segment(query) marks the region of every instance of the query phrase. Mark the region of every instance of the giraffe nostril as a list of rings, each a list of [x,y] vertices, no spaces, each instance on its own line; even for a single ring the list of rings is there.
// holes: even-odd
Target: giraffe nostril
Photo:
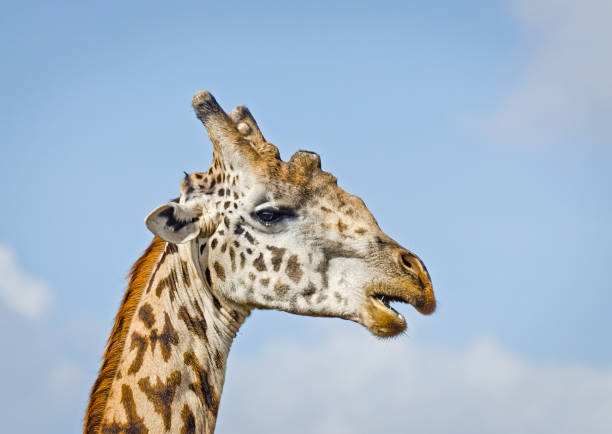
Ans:
[[[401,261],[403,266],[406,268],[411,269],[415,268],[412,263],[413,259],[410,255],[406,253],[402,253],[400,256]]]

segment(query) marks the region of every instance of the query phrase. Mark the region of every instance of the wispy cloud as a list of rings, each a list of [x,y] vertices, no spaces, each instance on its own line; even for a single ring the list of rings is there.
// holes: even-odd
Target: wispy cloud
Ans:
[[[30,276],[24,271],[20,267],[16,260],[14,252],[7,246],[0,245],[0,297],[9,308],[29,318],[37,318],[47,309],[51,301],[51,293],[48,287],[45,283]]]
[[[529,43],[530,56],[522,74],[502,100],[498,109],[486,122],[486,127],[496,140],[508,143],[524,145],[547,145],[566,142],[575,143],[578,136],[582,142],[612,144],[612,123],[610,119],[612,111],[612,87],[609,82],[612,75],[612,25],[612,2],[607,0],[561,1],[551,0],[514,0],[514,10]]]
[[[445,350],[421,347],[405,340],[382,342],[356,335],[348,337],[335,336],[308,348],[288,341],[263,350],[256,356],[231,359],[219,420],[219,433],[251,431],[273,433],[375,433],[379,432],[458,433],[566,433],[587,432],[592,434],[612,432],[612,369],[597,369],[581,366],[529,362],[503,349],[492,340],[484,339],[465,349]]]

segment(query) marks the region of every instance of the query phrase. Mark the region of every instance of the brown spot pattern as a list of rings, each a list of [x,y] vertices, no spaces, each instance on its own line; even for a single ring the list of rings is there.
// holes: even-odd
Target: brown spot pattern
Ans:
[[[289,259],[287,264],[286,271],[287,276],[294,282],[297,283],[299,282],[303,274],[301,267],[298,261],[298,255],[292,255]]]
[[[169,295],[172,303],[174,300],[175,295],[174,292],[176,291],[178,280],[177,274],[175,269],[173,268],[168,275],[164,278],[160,280],[155,290],[157,297],[160,297],[162,293],[165,289],[169,289]]]
[[[165,384],[158,377],[155,386],[151,385],[148,377],[139,380],[138,385],[141,390],[146,396],[149,401],[153,404],[156,413],[158,413],[162,418],[166,431],[169,431],[171,427],[171,407],[177,387],[180,385],[181,377],[180,371],[176,370],[169,375]]]
[[[264,261],[263,255],[261,252],[258,257],[254,260],[253,264],[256,269],[260,272],[268,270],[267,269],[267,268]]]
[[[181,259],[180,264],[181,272],[183,280],[184,281],[186,286],[189,287],[191,286],[190,278],[188,268],[186,261],[185,261]]]
[[[286,251],[286,249],[284,248],[280,248],[272,246],[267,246],[267,249],[271,251],[272,253],[271,262],[273,266],[274,271],[279,271],[282,261],[283,256]]]
[[[121,389],[122,393],[121,402],[125,411],[127,420],[125,424],[120,424],[114,421],[110,424],[104,423],[101,430],[101,434],[117,434],[121,433],[132,434],[148,434],[148,430],[144,424],[143,418],[138,416],[132,390],[128,385],[123,384]]]
[[[153,329],[150,336],[150,340],[153,352],[155,351],[156,343],[159,342],[160,344],[160,350],[161,350],[163,359],[167,362],[170,357],[172,345],[177,345],[179,341],[178,335],[176,331],[173,327],[171,323],[170,318],[167,312],[165,314],[165,322],[161,334],[158,334],[157,329]]]
[[[196,430],[196,423],[195,418],[193,412],[189,408],[187,404],[185,404],[182,409],[181,414],[183,425],[181,429],[181,434],[195,434]]]
[[[131,340],[130,351],[137,347],[137,352],[135,357],[127,371],[128,375],[134,374],[139,371],[143,363],[144,355],[148,345],[146,338],[136,332],[133,332]]]
[[[155,318],[152,306],[148,303],[144,303],[141,307],[138,312],[138,317],[145,325],[148,329],[152,328],[155,322]]]
[[[288,285],[284,284],[280,281],[277,281],[274,287],[274,290],[276,294],[280,297],[282,297],[286,295],[290,288]]]
[[[215,357],[215,365],[219,370],[223,369],[223,357],[220,351],[218,350],[216,350]]]
[[[231,262],[231,266],[232,272],[234,272],[236,271],[235,254],[234,248],[230,246],[229,251],[230,260]]]
[[[208,374],[201,365],[193,352],[189,351],[184,353],[184,363],[192,368],[195,378],[195,382],[189,384],[189,388],[196,394],[202,403],[208,409],[216,416],[218,409],[218,398],[216,397],[208,378]]]
[[[189,332],[196,335],[201,337],[204,340],[206,340],[206,334],[207,324],[205,319],[203,315],[196,319],[189,313],[185,306],[181,306],[178,312],[178,316],[185,324]]]
[[[218,278],[222,281],[225,281],[225,272],[223,267],[217,262],[215,262],[213,266],[216,274]]]

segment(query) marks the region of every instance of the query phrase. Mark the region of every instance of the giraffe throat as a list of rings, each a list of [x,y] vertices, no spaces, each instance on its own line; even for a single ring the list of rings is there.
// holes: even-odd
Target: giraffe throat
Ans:
[[[85,423],[85,433],[154,433],[158,432],[213,433],[225,376],[225,365],[233,338],[250,311],[215,295],[191,258],[191,246],[166,243],[156,238],[130,272],[130,282],[109,341],[99,377],[93,387]]]

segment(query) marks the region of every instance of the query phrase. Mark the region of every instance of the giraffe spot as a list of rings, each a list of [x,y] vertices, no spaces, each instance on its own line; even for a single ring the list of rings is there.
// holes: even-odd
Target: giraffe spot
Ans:
[[[218,191],[218,196],[222,197],[223,195],[224,197],[225,191],[223,188]]]
[[[248,275],[249,279],[252,281],[254,281],[256,278],[255,274],[254,274],[250,272]]]
[[[356,228],[355,233],[356,233],[360,235],[362,235],[366,233],[368,231],[364,228],[361,227],[357,229]]]
[[[323,211],[326,213],[330,213],[332,212],[331,209],[328,208],[324,206],[322,206],[321,209]]]
[[[147,348],[148,344],[145,337],[136,332],[133,332],[130,347],[130,351],[136,348],[137,350],[136,355],[129,368],[128,369],[127,374],[130,375],[137,373],[140,369],[142,365],[144,357],[145,352]]]
[[[231,202],[230,201],[226,201],[225,203],[224,201],[224,209],[228,209],[231,204]]]
[[[222,281],[225,281],[225,272],[223,267],[217,262],[215,262],[213,266],[216,274],[218,278]]]
[[[230,224],[229,219],[226,215],[224,218],[224,223],[225,227],[229,230],[230,228]]]
[[[203,243],[200,247],[199,252],[200,250],[200,255],[202,255],[205,249],[206,245],[206,243]]]
[[[272,253],[271,262],[273,266],[274,271],[279,271],[282,262],[282,258],[287,249],[283,248],[279,248],[272,246],[267,246],[267,249],[271,251]]]
[[[195,381],[189,384],[189,389],[193,391],[200,400],[212,414],[216,416],[218,409],[218,399],[209,381],[208,374],[199,362],[194,353],[190,351],[184,353],[184,364],[192,368],[193,374]]]
[[[239,248],[240,247],[240,243],[236,240],[234,240],[233,243],[236,248]]]
[[[243,269],[246,261],[246,255],[245,257],[244,252],[240,252],[240,268]]]
[[[245,235],[246,239],[252,244],[256,244],[255,240],[251,234],[247,231],[246,230]]]
[[[217,183],[221,183],[222,182],[222,178],[221,174],[218,174],[216,179]]]
[[[205,340],[207,339],[206,334],[207,324],[205,319],[203,315],[197,319],[191,316],[185,306],[181,306],[178,312],[178,316],[185,324],[189,332],[198,336]]]
[[[169,431],[171,427],[171,408],[176,390],[180,383],[181,379],[181,375],[180,371],[176,370],[169,375],[165,383],[162,382],[158,376],[155,386],[151,385],[148,377],[143,378],[138,381],[138,386],[148,399],[153,405],[155,412],[161,416],[164,424],[165,430]]]
[[[342,222],[343,221],[339,219],[337,225],[338,229],[342,234],[348,227],[348,226]]]
[[[213,294],[211,294],[212,300],[213,300],[213,304],[217,310],[221,310],[222,306],[217,297]]]
[[[239,195],[235,192],[233,192],[233,196],[235,200],[238,200],[239,199]]]
[[[207,283],[210,288],[212,288],[212,284],[211,280],[210,269],[207,267],[205,270],[205,278]]]
[[[309,282],[308,286],[302,291],[302,295],[307,299],[314,295],[316,291],[316,288],[312,282]]]
[[[187,262],[181,259],[180,262],[181,274],[186,286],[189,287],[191,286],[190,278],[188,269]]]
[[[236,271],[235,254],[234,248],[230,246],[229,251],[230,260],[231,262],[231,266],[232,272],[234,272]]]
[[[315,271],[317,271],[321,276],[321,278],[322,288],[327,288],[329,283],[328,280],[328,275],[329,263],[327,259],[323,259],[319,264],[316,269]]]
[[[178,248],[176,244],[172,243],[167,243],[166,248],[166,253],[169,254],[173,254],[178,253]]]
[[[183,422],[183,426],[181,429],[181,434],[196,434],[196,423],[195,418],[193,412],[189,408],[187,404],[185,404],[182,409],[181,416]]]
[[[239,235],[243,233],[244,231],[243,227],[242,226],[238,224],[235,228],[234,230],[234,234]]]
[[[140,320],[144,323],[147,328],[152,328],[155,322],[155,318],[152,306],[148,303],[144,303],[141,307],[138,312],[138,316]]]
[[[177,290],[178,277],[175,269],[172,269],[166,277],[161,279],[156,287],[155,293],[158,298],[161,297],[162,292],[166,289],[169,289],[169,295],[172,303],[174,300],[175,294],[176,288]]]
[[[220,351],[218,350],[216,350],[215,357],[215,364],[216,368],[220,370],[223,369],[224,361],[223,362],[223,357]]]
[[[277,281],[274,287],[274,290],[276,294],[280,297],[284,297],[290,289],[289,285],[285,284],[284,285],[281,281]]]
[[[340,303],[341,303],[343,298],[342,297],[340,293],[338,292],[334,292],[334,296],[335,296],[337,302]]]
[[[221,253],[225,253],[225,252],[227,249],[227,242],[224,242],[221,247]]]
[[[286,269],[285,271],[287,275],[293,282],[298,283],[303,275],[303,272],[300,265],[298,261],[298,255],[292,255],[289,259],[287,263]]]
[[[266,279],[260,279],[260,283],[265,287],[267,288],[269,284],[270,280],[269,278],[264,278]]]
[[[166,311],[165,316],[165,322],[161,334],[158,334],[157,329],[153,329],[149,338],[152,348],[152,352],[155,352],[156,343],[160,342],[160,348],[164,361],[166,362],[170,359],[172,345],[178,345],[179,341],[178,335],[171,323],[168,313]]]
[[[211,242],[211,249],[215,249],[218,243],[218,240],[216,238],[212,238],[214,239]]]
[[[247,254],[251,255],[253,252],[254,251],[250,248],[247,248],[246,250]]]
[[[121,402],[124,408],[127,420],[125,424],[120,424],[116,422],[109,423],[104,423],[102,426],[101,433],[106,434],[129,433],[148,434],[149,431],[144,424],[143,418],[138,416],[132,390],[129,385],[123,384],[121,388]]]
[[[263,254],[261,252],[260,255],[254,260],[253,264],[256,269],[260,272],[268,270],[264,262]]]

